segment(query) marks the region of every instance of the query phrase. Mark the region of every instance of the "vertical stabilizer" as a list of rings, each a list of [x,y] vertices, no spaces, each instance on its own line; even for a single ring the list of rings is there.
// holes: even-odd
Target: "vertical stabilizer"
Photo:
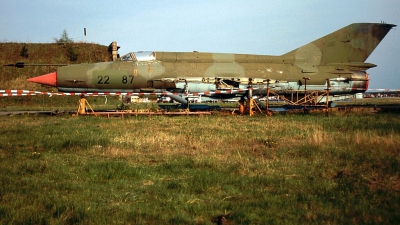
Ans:
[[[354,23],[316,40],[290,52],[284,54],[284,58],[293,58],[296,64],[309,65],[307,66],[324,65],[332,63],[352,63],[357,62],[359,63],[364,62],[390,30],[397,25],[390,24],[368,23]]]

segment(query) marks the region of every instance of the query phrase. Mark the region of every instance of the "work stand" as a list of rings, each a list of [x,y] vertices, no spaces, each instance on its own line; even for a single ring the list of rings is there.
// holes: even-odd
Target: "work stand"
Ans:
[[[84,115],[88,114],[87,113],[87,106],[88,106],[92,113],[96,116],[98,115],[94,112],[94,111],[92,107],[90,105],[88,101],[82,96],[81,97],[78,102],[78,106],[77,113],[75,114],[73,114],[73,116]]]

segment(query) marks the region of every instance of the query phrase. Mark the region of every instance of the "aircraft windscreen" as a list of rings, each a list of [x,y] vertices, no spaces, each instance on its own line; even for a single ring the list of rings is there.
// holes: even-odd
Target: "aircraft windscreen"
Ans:
[[[132,57],[133,54],[132,53],[129,53],[124,55],[121,57],[122,62],[123,61],[134,61]]]

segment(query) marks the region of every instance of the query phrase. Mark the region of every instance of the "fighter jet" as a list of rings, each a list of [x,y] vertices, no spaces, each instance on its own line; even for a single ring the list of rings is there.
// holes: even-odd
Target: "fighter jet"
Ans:
[[[116,92],[127,93],[144,92],[165,93],[175,100],[184,103],[188,102],[182,96],[188,93],[201,93],[209,97],[228,98],[243,96],[250,86],[254,91],[254,95],[265,95],[267,87],[280,95],[288,95],[296,91],[312,90],[323,92],[328,88],[331,95],[353,94],[365,92],[368,88],[369,82],[369,77],[366,70],[377,65],[364,62],[390,30],[397,25],[381,23],[354,23],[300,47],[280,56],[241,54],[190,52],[167,52],[147,51],[131,52],[126,54],[114,61],[89,64],[87,63],[62,66],[55,72],[28,79],[28,81],[50,86],[57,87],[60,92]]]

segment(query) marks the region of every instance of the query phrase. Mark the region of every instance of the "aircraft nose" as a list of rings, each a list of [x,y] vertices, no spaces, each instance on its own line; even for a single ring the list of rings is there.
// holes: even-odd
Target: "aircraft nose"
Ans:
[[[41,76],[35,77],[28,79],[29,82],[32,82],[49,86],[56,87],[57,85],[57,72],[53,72],[53,73],[46,74]]]

